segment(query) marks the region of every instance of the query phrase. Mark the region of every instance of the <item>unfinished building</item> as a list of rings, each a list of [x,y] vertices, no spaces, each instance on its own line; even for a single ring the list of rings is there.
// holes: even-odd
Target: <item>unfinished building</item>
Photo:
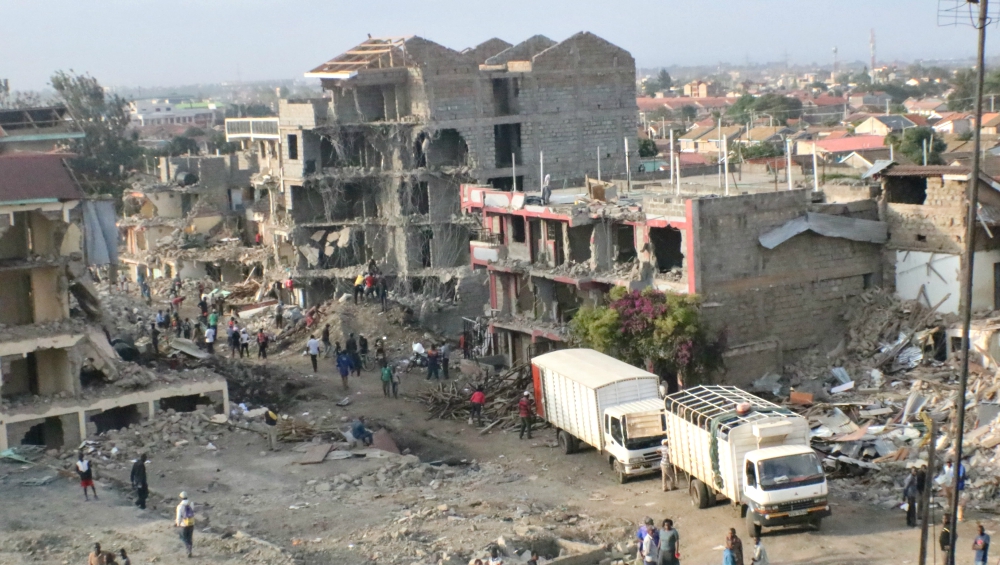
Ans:
[[[300,295],[290,298],[304,306],[326,298],[373,259],[392,280],[398,295],[432,292],[470,297],[466,302],[477,310],[485,297],[478,280],[469,280],[469,241],[476,224],[460,214],[459,185],[474,182],[509,191],[540,190],[544,177],[553,185],[576,184],[597,172],[599,155],[605,171],[625,172],[625,139],[635,151],[634,60],[627,52],[591,34],[579,33],[559,43],[538,35],[515,46],[495,38],[461,53],[419,37],[370,39],[305,74],[321,80],[325,98],[305,100],[281,100],[277,125],[257,120],[227,121],[227,139],[240,140],[268,159],[277,156],[278,170],[258,177],[258,191],[270,196],[269,216],[262,230],[280,268],[289,269]]]
[[[189,377],[127,388],[111,385],[121,377],[116,354],[101,327],[94,322],[102,316],[95,291],[86,280],[86,265],[114,263],[117,243],[112,202],[86,200],[65,162],[65,155],[20,153],[0,157],[0,286],[0,326],[0,450],[25,443],[53,448],[76,445],[89,434],[124,426],[140,417],[149,417],[161,399],[194,395],[212,395],[221,408],[228,403],[226,381],[217,377]]]

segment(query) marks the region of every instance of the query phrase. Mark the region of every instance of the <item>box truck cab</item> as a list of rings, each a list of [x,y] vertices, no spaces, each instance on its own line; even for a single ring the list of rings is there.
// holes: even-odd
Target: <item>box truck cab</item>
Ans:
[[[818,458],[809,445],[809,429],[807,419],[732,386],[698,386],[667,396],[664,400],[667,435],[670,445],[671,463],[687,475],[692,503],[699,508],[708,508],[721,496],[727,498],[745,519],[749,535],[759,535],[763,527],[769,527],[804,524],[819,528],[823,518],[830,515],[825,474]]]
[[[659,396],[659,378],[654,374],[590,349],[568,349],[543,354],[532,359],[532,373],[535,392],[537,414],[557,429],[557,442],[567,454],[576,452],[582,443],[592,446],[607,459],[619,482],[626,482],[629,477],[658,471],[660,458],[658,449],[665,434],[663,404]]]

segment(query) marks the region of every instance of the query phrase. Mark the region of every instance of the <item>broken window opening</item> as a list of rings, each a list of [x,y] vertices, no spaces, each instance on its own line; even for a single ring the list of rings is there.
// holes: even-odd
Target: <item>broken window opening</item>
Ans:
[[[429,214],[429,191],[427,182],[418,182],[413,186],[409,192],[410,199],[409,206],[410,213],[425,214]]]
[[[585,263],[589,261],[591,257],[591,240],[594,227],[592,224],[569,227],[568,232],[570,260],[576,263]]]
[[[657,271],[661,273],[666,273],[676,268],[683,269],[685,256],[682,251],[682,234],[678,229],[667,227],[649,229],[649,238],[655,260]]]
[[[98,435],[113,430],[119,430],[141,422],[142,416],[138,409],[137,405],[128,405],[109,409],[90,417],[90,421],[96,425]]]
[[[80,371],[80,382],[82,387],[86,388],[103,386],[108,380],[107,376],[104,372],[90,364],[92,360],[88,359]]]
[[[287,137],[288,152],[288,156],[289,160],[297,160],[299,155],[298,140],[298,136],[295,134],[288,134]]]
[[[513,243],[525,243],[526,238],[525,219],[521,216],[510,216],[510,231]]]
[[[446,166],[463,166],[467,164],[468,152],[468,146],[461,134],[456,129],[444,129],[439,131],[434,139],[428,143],[425,158],[427,166],[435,167]]]
[[[4,288],[4,292],[0,294],[0,324],[11,326],[30,324],[34,322],[33,296],[30,271],[24,270],[8,271],[0,273],[0,288]]]
[[[547,231],[547,242],[549,254],[549,263],[553,266],[561,265],[565,262],[563,232],[563,223],[554,221],[546,221]]]
[[[15,212],[13,215],[13,225],[10,225],[10,216],[2,217],[0,225],[7,226],[0,239],[0,259],[25,259],[30,255],[28,229],[28,212]]]
[[[433,232],[429,230],[422,231],[423,238],[421,242],[420,255],[420,262],[422,267],[427,268],[431,267],[432,264],[431,249],[433,237]]]
[[[43,446],[49,449],[58,449],[64,446],[64,439],[62,422],[59,417],[48,417],[38,424],[31,426],[20,441],[20,445],[28,445]]]
[[[414,168],[423,168],[427,166],[427,151],[429,143],[429,138],[426,133],[420,132],[414,142]]]
[[[37,357],[33,351],[24,356],[14,355],[4,358],[0,367],[0,375],[2,375],[2,385],[0,385],[0,398],[13,398],[23,395],[39,395],[39,379],[37,363]]]
[[[338,160],[337,151],[329,137],[323,136],[320,141],[320,164],[321,168],[334,167]]]
[[[184,396],[178,396],[159,399],[159,409],[163,411],[172,410],[176,412],[192,412],[197,410],[199,406],[211,406],[215,404],[210,398],[204,395],[188,395]]]
[[[530,254],[531,252],[530,262],[534,263],[539,260],[542,254],[541,245],[541,229],[542,225],[540,219],[531,219],[529,222],[531,244],[530,245]]]
[[[512,124],[499,124],[494,126],[495,156],[496,168],[502,168],[510,167],[514,164],[521,165],[523,164],[521,153],[521,124],[516,123]],[[519,183],[519,187],[523,190],[523,185]]]
[[[513,115],[518,113],[519,82],[517,78],[493,78],[492,83],[494,110],[494,116],[504,116]]]
[[[497,190],[512,191],[514,188],[514,178],[509,176],[497,177],[488,179],[488,184],[493,188]],[[524,187],[524,178],[521,174],[516,177],[516,185],[519,191],[523,191]]]
[[[632,261],[637,258],[634,235],[634,226],[627,224],[620,224],[616,226],[616,241],[617,255],[615,261],[619,263],[624,263]]]
[[[886,183],[886,201],[889,203],[921,205],[925,203],[927,195],[927,179],[924,177],[899,177],[892,179]]]

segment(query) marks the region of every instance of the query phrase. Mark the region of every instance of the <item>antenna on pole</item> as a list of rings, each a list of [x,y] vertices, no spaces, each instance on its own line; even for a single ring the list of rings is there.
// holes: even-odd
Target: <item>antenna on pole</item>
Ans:
[[[838,49],[835,45],[832,50],[833,54],[833,69],[831,77],[831,83],[836,82],[838,74]]]
[[[871,56],[870,67],[870,73],[873,84],[877,82],[876,77],[876,73],[875,69],[876,63],[876,45],[875,32],[873,28],[870,31],[870,52]]]

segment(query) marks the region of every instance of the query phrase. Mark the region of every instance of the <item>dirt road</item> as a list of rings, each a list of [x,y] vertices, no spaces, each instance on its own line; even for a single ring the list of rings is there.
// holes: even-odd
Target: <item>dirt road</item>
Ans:
[[[400,400],[384,399],[374,372],[351,380],[351,405],[340,409],[333,404],[345,395],[328,359],[318,375],[307,375],[293,415],[331,413],[349,420],[360,414],[389,429],[396,442],[426,462],[444,458],[465,459],[466,464],[426,471],[422,481],[411,482],[385,459],[346,459],[305,466],[294,463],[302,456],[286,443],[278,453],[268,453],[262,436],[240,430],[219,435],[213,451],[197,444],[150,455],[150,510],[141,511],[131,506],[130,493],[115,486],[127,484],[127,460],[120,470],[102,471],[103,461],[97,460],[101,500],[84,503],[76,482],[62,478],[44,486],[21,486],[20,481],[54,474],[47,468],[20,469],[17,465],[0,462],[0,565],[83,563],[92,542],[101,541],[106,548],[128,547],[135,563],[177,563],[183,554],[171,521],[177,493],[186,489],[200,510],[195,561],[206,563],[281,563],[290,557],[300,564],[437,563],[443,556],[455,564],[499,538],[563,538],[600,543],[630,542],[636,524],[645,516],[673,518],[682,538],[682,563],[719,563],[725,530],[734,526],[743,537],[742,520],[725,504],[705,510],[693,509],[684,491],[661,493],[658,480],[637,480],[625,485],[616,484],[602,459],[593,451],[566,456],[556,450],[552,430],[538,430],[531,442],[503,432],[483,435],[464,422],[428,420],[422,405],[405,397],[427,383],[420,374],[404,374]],[[773,564],[892,564],[917,562],[918,530],[905,528],[903,513],[833,498],[834,516],[823,523],[822,531],[776,531],[764,537]],[[970,562],[974,521],[960,527],[959,563]],[[308,358],[290,352],[269,361],[309,372]],[[229,537],[237,531],[280,546],[285,552],[245,537]]]

